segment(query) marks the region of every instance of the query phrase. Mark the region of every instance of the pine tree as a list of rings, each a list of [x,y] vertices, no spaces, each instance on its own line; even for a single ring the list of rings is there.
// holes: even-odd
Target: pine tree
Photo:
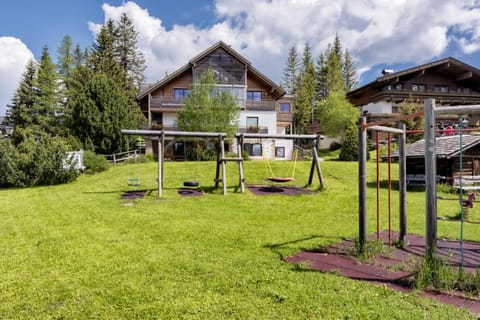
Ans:
[[[126,14],[122,14],[120,20],[117,24],[116,33],[115,49],[117,60],[123,72],[123,88],[129,92],[133,92],[132,96],[139,92],[138,91],[145,78],[144,74],[145,68],[145,60],[142,53],[137,49],[137,39],[138,33],[136,32],[132,23]]]
[[[297,51],[295,46],[292,46],[290,50],[288,55],[286,64],[283,73],[282,85],[286,91],[287,94],[295,94],[296,90],[296,85],[300,66],[300,62],[299,60]]]
[[[319,57],[317,61],[316,70],[316,82],[317,88],[316,86],[317,98],[318,100],[322,100],[326,98],[328,90],[327,89],[327,73],[325,57],[323,53],[320,53]]]
[[[313,116],[316,92],[316,80],[315,67],[312,58],[310,44],[306,43],[302,59],[302,63],[301,70],[298,81],[298,85],[295,96],[294,109],[294,127],[295,133],[302,134],[307,133],[307,126],[312,120]]]
[[[75,65],[75,60],[74,53],[72,49],[72,40],[71,38],[67,33],[62,40],[61,45],[58,49],[57,60],[57,66],[58,72],[64,81],[64,82],[68,82],[67,79],[71,78],[71,72]]]
[[[327,97],[330,91],[345,91],[345,86],[343,78],[341,61],[335,50],[331,50],[328,54],[326,63],[325,68],[325,72],[326,78],[325,76],[326,85]]]
[[[14,127],[14,136],[20,130],[25,128],[31,125],[33,120],[32,113],[33,107],[37,93],[35,82],[37,70],[37,66],[33,60],[31,60],[26,64],[26,69],[22,76],[21,80],[8,108],[6,122]]]
[[[345,85],[346,92],[348,92],[352,90],[356,87],[357,83],[357,74],[353,61],[349,52],[348,49],[345,49],[343,65],[343,77]]]
[[[34,111],[34,124],[38,125],[40,131],[46,132],[52,134],[57,134],[61,129],[58,121],[59,107],[59,85],[58,81],[59,77],[56,70],[56,66],[53,62],[46,46],[43,49],[38,70],[36,82],[36,89],[39,91],[35,98]]]
[[[121,133],[121,129],[131,129],[136,128],[138,124],[140,111],[137,106],[132,106],[124,94],[122,88],[112,79],[102,72],[94,75],[83,88],[75,102],[72,111],[73,115],[71,128],[76,137],[80,140],[86,149],[99,153],[106,154],[114,153],[126,150],[127,146],[127,138]]]
[[[123,84],[124,76],[123,71],[118,62],[115,44],[117,36],[117,32],[113,20],[109,19],[106,24],[101,27],[100,31],[96,37],[95,42],[93,45],[92,52],[89,58],[87,65],[96,74],[102,73],[106,75],[117,83],[119,84]]]

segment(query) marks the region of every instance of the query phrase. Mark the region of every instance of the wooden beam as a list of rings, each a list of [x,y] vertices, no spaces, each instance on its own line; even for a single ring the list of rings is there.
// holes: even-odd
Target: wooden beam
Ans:
[[[454,78],[453,81],[456,82],[463,80],[465,80],[473,77],[473,72],[471,71],[467,71],[469,72],[466,72]]]

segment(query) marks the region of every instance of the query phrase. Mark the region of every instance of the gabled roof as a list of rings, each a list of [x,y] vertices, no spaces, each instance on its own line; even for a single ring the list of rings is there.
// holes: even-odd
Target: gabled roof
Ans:
[[[479,83],[480,83],[480,69],[477,68],[463,62],[452,57],[449,57],[407,69],[398,72],[388,73],[385,74],[371,82],[363,86],[350,91],[347,95],[347,97],[360,95],[374,88],[380,88],[389,83],[395,83],[409,80],[417,77],[422,76],[428,72],[435,72],[442,73],[449,76],[458,81],[470,79]]]
[[[439,137],[436,138],[436,154],[437,158],[450,158],[454,157],[467,150],[479,144],[480,144],[480,135],[463,134],[462,137],[462,143],[460,146],[460,136],[458,135]],[[419,140],[407,146],[406,151],[406,157],[425,157],[425,140]]]
[[[278,99],[285,94],[285,91],[278,85],[261,72],[252,66],[250,61],[248,60],[221,40],[210,47],[194,57],[186,64],[175,71],[158,82],[141,91],[137,96],[137,100],[144,98],[150,93],[158,89],[188,71],[199,61],[214,51],[220,48],[226,51],[235,58],[245,65],[248,71],[253,75],[268,84],[272,89],[272,95]]]

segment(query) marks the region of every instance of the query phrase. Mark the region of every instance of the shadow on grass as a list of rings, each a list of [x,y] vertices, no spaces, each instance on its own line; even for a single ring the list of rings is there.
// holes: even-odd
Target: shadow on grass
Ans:
[[[317,235],[313,235],[306,237],[292,240],[280,243],[272,244],[266,244],[262,247],[269,249],[273,252],[279,256],[279,258],[283,260],[284,256],[280,249],[285,248],[290,245],[307,241],[314,239],[328,239],[333,240],[337,242],[346,240],[344,237],[335,236]],[[323,245],[322,247],[312,248],[300,247],[298,251],[303,251],[322,252]]]

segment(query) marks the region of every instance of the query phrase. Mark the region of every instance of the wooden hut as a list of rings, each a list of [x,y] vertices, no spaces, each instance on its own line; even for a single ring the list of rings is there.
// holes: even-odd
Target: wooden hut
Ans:
[[[437,175],[437,181],[445,183],[456,184],[460,175],[460,168],[462,168],[463,184],[471,184],[480,179],[473,178],[480,175],[480,135],[464,134],[460,142],[460,135],[455,135],[436,137]],[[406,157],[407,185],[425,184],[425,140],[420,140],[406,147]],[[462,154],[462,160],[460,163],[460,154]]]

